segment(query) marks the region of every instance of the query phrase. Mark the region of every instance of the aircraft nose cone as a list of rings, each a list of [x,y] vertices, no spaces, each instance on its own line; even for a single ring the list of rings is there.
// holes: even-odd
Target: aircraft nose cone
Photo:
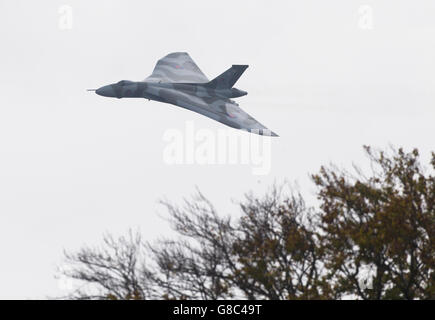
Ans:
[[[98,95],[106,97],[112,97],[116,96],[114,94],[113,88],[109,85],[108,85],[100,88],[95,91]]]

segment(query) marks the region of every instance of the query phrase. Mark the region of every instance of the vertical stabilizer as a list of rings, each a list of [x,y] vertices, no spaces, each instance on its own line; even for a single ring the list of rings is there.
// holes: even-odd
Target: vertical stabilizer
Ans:
[[[238,80],[240,77],[248,67],[248,65],[233,65],[233,66],[217,77],[211,81],[205,84],[205,86],[216,89],[231,89]]]

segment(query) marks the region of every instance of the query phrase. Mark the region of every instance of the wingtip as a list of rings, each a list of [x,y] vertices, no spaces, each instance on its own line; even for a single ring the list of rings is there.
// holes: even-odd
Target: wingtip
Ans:
[[[243,129],[249,132],[263,136],[275,137],[279,137],[279,135],[272,131],[268,129],[249,129],[251,130]]]

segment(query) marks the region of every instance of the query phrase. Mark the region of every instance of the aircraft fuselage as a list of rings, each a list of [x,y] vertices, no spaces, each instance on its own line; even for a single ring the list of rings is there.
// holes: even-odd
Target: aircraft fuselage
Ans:
[[[119,82],[104,86],[96,90],[97,94],[105,97],[126,98],[142,98],[164,102],[170,102],[174,99],[181,99],[186,96],[204,98],[235,98],[247,95],[247,92],[235,88],[225,89],[212,89],[200,84],[180,83],[139,82],[125,80]]]

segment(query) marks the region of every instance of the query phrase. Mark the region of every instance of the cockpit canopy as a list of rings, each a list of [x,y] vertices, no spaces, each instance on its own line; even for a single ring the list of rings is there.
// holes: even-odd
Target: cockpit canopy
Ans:
[[[123,86],[133,83],[133,81],[127,80],[122,80],[118,82],[117,85],[122,86]]]

